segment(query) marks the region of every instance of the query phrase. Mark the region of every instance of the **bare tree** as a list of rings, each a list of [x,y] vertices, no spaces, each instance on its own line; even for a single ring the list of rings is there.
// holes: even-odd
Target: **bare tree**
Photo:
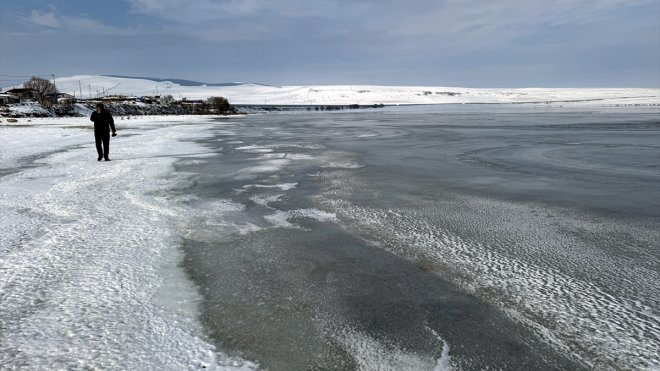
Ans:
[[[225,113],[231,110],[231,106],[226,98],[222,97],[210,97],[206,102],[210,105],[220,113]]]
[[[24,87],[33,89],[36,93],[36,97],[39,103],[45,106],[50,106],[51,101],[52,100],[48,97],[58,92],[54,84],[49,80],[33,76],[30,80],[24,83]]]
[[[160,98],[160,103],[166,105],[168,105],[174,102],[174,97],[173,99],[172,95],[165,95]]]

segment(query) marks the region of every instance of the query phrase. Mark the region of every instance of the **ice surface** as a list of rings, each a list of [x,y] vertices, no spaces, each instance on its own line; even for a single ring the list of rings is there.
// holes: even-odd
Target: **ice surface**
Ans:
[[[362,231],[371,231],[379,238],[373,243],[396,254],[415,260],[420,258],[455,273],[455,282],[468,291],[500,304],[503,310],[513,319],[530,327],[546,342],[589,365],[589,359],[583,356],[585,351],[598,353],[601,358],[613,363],[619,360],[631,365],[658,365],[656,346],[646,338],[660,338],[660,322],[652,309],[631,298],[611,295],[594,282],[565,274],[556,268],[523,258],[536,246],[526,246],[519,257],[505,254],[496,248],[463,238],[432,223],[427,211],[435,216],[434,208],[441,209],[442,205],[432,205],[414,210],[392,211],[360,207],[332,195],[324,203],[344,221],[356,223]],[[629,266],[618,278],[634,275],[637,282],[653,292],[657,286],[657,272],[645,270],[645,276],[636,275],[642,269]],[[572,250],[572,256],[567,256],[568,264],[591,265],[602,253],[596,252],[594,257],[579,256]],[[490,209],[489,200],[478,200],[479,206],[474,208],[480,212]],[[513,209],[508,215],[525,214],[524,207],[509,205]],[[559,250],[547,245],[545,255]],[[554,241],[548,236],[539,236],[539,240]],[[530,225],[529,233],[538,233]]]
[[[146,365],[157,369],[255,367],[239,359],[230,359],[210,345],[196,319],[199,297],[178,267],[181,257],[177,247],[182,238],[216,241],[219,234],[243,235],[269,228],[299,228],[307,221],[357,226],[362,234],[374,234],[373,244],[412,260],[423,259],[433,267],[444,267],[459,285],[486,301],[501,304],[504,313],[534,330],[547,342],[571,355],[596,354],[608,365],[622,359],[624,365],[658,364],[653,343],[644,340],[660,337],[656,309],[603,290],[595,283],[539,263],[549,258],[529,259],[527,254],[546,253],[567,263],[605,267],[608,261],[602,254],[565,256],[542,241],[571,245],[575,240],[557,241],[555,234],[540,235],[513,256],[433,223],[441,218],[466,217],[462,212],[437,213],[444,205],[431,203],[397,211],[354,205],[340,194],[361,186],[352,169],[363,166],[353,158],[328,150],[322,155],[265,152],[281,148],[326,149],[320,145],[244,145],[246,151],[259,150],[244,172],[260,179],[236,189],[237,193],[248,192],[252,202],[271,208],[259,223],[240,219],[247,206],[228,200],[206,201],[194,195],[173,196],[171,190],[184,190],[194,185],[191,174],[172,172],[174,160],[181,165],[200,165],[216,154],[194,142],[207,137],[210,129],[230,136],[236,131],[219,129],[199,118],[148,118],[121,122],[120,136],[112,140],[112,163],[97,163],[88,119],[22,119],[19,127],[0,126],[0,208],[0,362],[10,368],[133,368]],[[362,332],[346,330],[337,339],[364,369],[400,369],[412,365],[425,369],[451,369],[450,346],[444,341],[433,358],[393,347]],[[323,170],[314,176],[336,185],[335,193],[324,194],[320,208],[274,210],[282,194],[299,186],[294,179],[276,176],[298,160],[315,160]],[[474,203],[475,214],[494,209],[506,210],[513,223],[533,235],[552,228],[523,224],[530,214],[526,207],[478,199]],[[645,287],[657,287],[657,273],[626,265],[612,280],[629,280]],[[605,227],[581,221],[579,227],[600,234]],[[194,233],[180,235],[192,224],[199,226]],[[637,230],[623,231],[635,235]],[[232,140],[226,143],[245,144]]]

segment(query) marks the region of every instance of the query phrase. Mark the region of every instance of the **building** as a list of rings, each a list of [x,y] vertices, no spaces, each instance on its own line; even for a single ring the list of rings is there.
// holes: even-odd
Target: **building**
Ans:
[[[21,101],[30,101],[35,100],[36,96],[36,92],[33,89],[29,88],[14,88],[5,92],[6,93],[11,94],[17,96],[20,100]]]
[[[59,104],[71,104],[76,102],[76,98],[73,95],[65,93],[57,93],[55,96],[55,101]]]
[[[0,104],[8,104],[19,103],[21,99],[17,96],[13,94],[7,93],[0,93]]]

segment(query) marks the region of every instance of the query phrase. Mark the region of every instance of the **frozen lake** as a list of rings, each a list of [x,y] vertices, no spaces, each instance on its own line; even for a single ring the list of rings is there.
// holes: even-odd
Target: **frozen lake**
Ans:
[[[147,364],[157,367],[267,368],[271,370],[334,369],[444,370],[449,369],[651,369],[660,367],[657,351],[660,346],[660,114],[656,108],[544,108],[540,106],[453,105],[326,113],[306,112],[249,116],[218,120],[194,118],[118,121],[119,137],[111,143],[111,163],[97,163],[90,132],[80,125],[56,120],[44,126],[0,127],[0,205],[4,211],[0,217],[0,362],[7,366],[128,368]]]

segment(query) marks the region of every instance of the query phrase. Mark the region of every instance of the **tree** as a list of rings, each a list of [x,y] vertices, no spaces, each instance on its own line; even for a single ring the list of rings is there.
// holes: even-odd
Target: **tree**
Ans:
[[[172,95],[166,95],[162,97],[161,96],[160,103],[164,105],[168,105],[174,102],[174,97],[173,99]]]
[[[30,80],[24,83],[24,87],[32,89],[35,91],[37,100],[39,101],[39,103],[45,106],[50,106],[51,100],[49,96],[58,93],[58,92],[54,84],[49,80],[33,76]]]
[[[210,97],[207,101],[208,104],[215,109],[220,113],[224,113],[229,111],[231,110],[231,106],[226,98],[222,97]]]

